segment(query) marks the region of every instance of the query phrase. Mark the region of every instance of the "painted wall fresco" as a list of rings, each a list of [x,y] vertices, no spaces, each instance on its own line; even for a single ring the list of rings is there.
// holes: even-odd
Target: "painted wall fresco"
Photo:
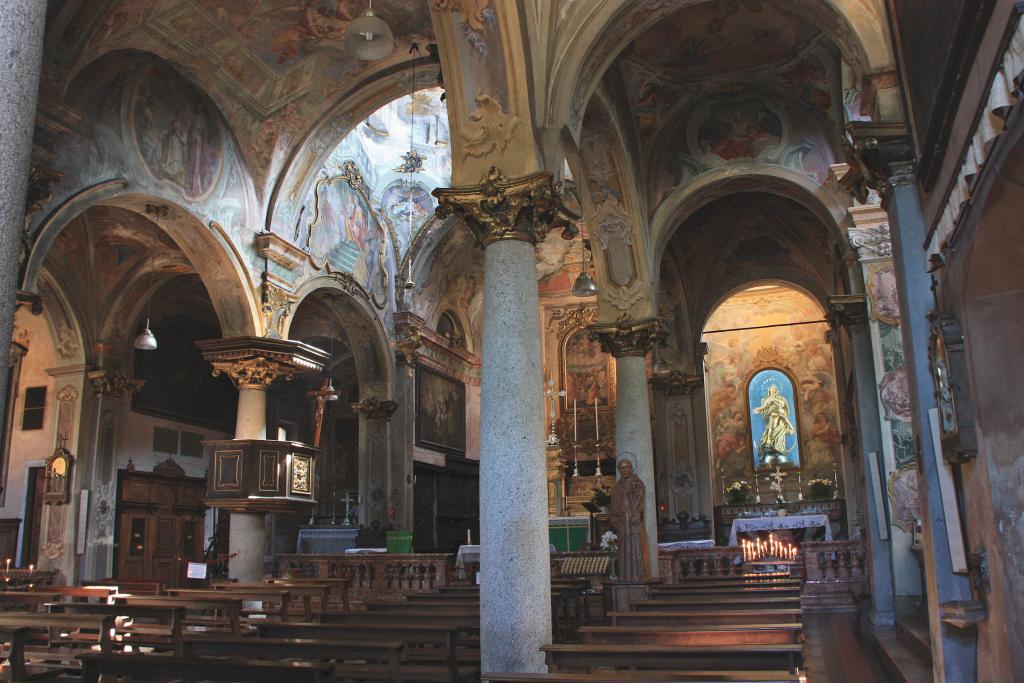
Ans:
[[[590,340],[586,329],[581,329],[568,335],[564,341],[560,358],[563,369],[562,389],[567,392],[562,405],[571,406],[574,400],[580,404],[593,406],[596,401],[599,406],[610,405],[611,387],[608,355],[602,351],[598,342]]]
[[[416,284],[411,311],[433,326],[443,311],[448,310],[454,311],[461,317],[460,321],[467,336],[467,349],[479,354],[482,335],[483,291],[483,260],[473,239],[468,230],[456,229],[449,232],[435,249],[428,269],[417,270],[414,277]]]
[[[755,440],[760,441],[763,425],[760,414],[750,414],[760,407],[767,389],[756,381],[747,391],[750,378],[767,369],[781,370],[796,380],[791,394],[784,394],[790,405],[790,421],[798,434],[786,434],[786,449],[792,448],[802,466],[804,482],[818,476],[830,478],[840,455],[839,417],[832,349],[825,340],[826,322],[782,327],[787,323],[821,320],[823,313],[818,304],[801,292],[784,286],[766,285],[747,289],[726,300],[708,320],[702,340],[708,344],[705,379],[708,404],[711,447],[715,467],[727,481],[748,477],[755,462]],[[718,333],[712,331],[762,325],[760,329]],[[773,377],[782,391],[781,377],[761,375],[769,380]]]
[[[333,269],[352,273],[356,280],[368,289],[382,266],[381,251],[381,232],[363,195],[343,178],[319,182],[315,189],[317,197],[308,228],[308,244],[304,246],[318,264],[326,262]]]

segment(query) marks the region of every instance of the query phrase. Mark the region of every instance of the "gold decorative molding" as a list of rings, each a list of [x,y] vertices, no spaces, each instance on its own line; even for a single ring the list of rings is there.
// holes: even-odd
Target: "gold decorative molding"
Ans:
[[[129,397],[144,386],[145,380],[135,379],[131,373],[123,370],[98,370],[88,372],[88,378],[93,387],[95,394],[115,398]]]
[[[75,401],[79,398],[79,392],[75,387],[69,384],[64,386],[57,394],[57,398],[60,403]]]
[[[666,396],[690,396],[696,390],[704,385],[704,377],[698,374],[694,375],[689,375],[681,371],[674,370],[656,374],[651,378],[651,383]]]
[[[651,318],[639,321],[631,321],[624,317],[618,321],[608,324],[599,324],[591,325],[589,329],[589,336],[591,340],[599,342],[603,350],[616,358],[635,356],[644,357],[654,346],[663,344],[667,336],[663,323],[659,318]]]
[[[419,330],[410,325],[406,325],[399,328],[399,335],[395,343],[396,349],[401,361],[409,365],[415,364],[418,356],[418,349],[423,345],[422,336]]]
[[[298,297],[270,281],[266,272],[262,288],[262,298],[261,311],[265,335],[272,337],[284,337],[292,307],[298,302]]]
[[[760,349],[755,356],[753,363],[753,368],[758,369],[764,367],[776,367],[785,368],[789,366],[776,347],[772,346],[767,346]]]
[[[289,382],[296,374],[295,369],[265,358],[257,357],[257,358],[226,361],[211,361],[213,369],[212,373],[214,377],[224,374],[230,378],[238,389],[266,389],[275,379],[282,378]]]
[[[535,244],[543,240],[550,229],[564,228],[563,235],[569,237],[573,229],[562,207],[559,189],[549,172],[539,172],[511,180],[502,174],[497,167],[492,166],[477,186],[454,188],[437,188],[432,193],[438,200],[436,215],[441,219],[453,214],[465,221],[479,243],[484,246],[500,240],[518,240]]]
[[[853,327],[862,326],[867,323],[868,315],[866,296],[862,294],[854,295],[837,295],[828,297],[829,311],[825,316],[834,331],[839,327]]]
[[[258,253],[263,256],[289,270],[293,270],[306,261],[307,255],[304,251],[276,233],[270,232],[262,232],[255,237],[255,245]]]
[[[377,420],[382,419],[386,420],[390,418],[399,405],[395,402],[390,400],[380,400],[373,397],[369,397],[358,403],[351,403],[352,410],[363,415],[367,419]]]

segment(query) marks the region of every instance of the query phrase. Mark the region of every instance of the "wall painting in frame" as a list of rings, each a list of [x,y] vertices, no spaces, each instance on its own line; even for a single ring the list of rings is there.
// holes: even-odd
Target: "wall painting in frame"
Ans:
[[[797,468],[801,467],[797,399],[793,380],[785,371],[775,368],[765,368],[753,374],[747,384],[747,397],[754,470],[781,468]]]
[[[418,364],[416,384],[416,444],[423,447],[453,454],[464,455],[466,450],[466,426],[465,385],[460,381]]]

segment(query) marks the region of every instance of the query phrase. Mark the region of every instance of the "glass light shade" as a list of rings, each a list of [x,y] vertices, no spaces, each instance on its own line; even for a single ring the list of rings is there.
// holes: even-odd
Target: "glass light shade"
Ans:
[[[351,23],[346,32],[345,45],[348,51],[359,59],[365,61],[376,61],[388,57],[393,51],[395,46],[392,33],[387,23],[375,15],[372,9],[368,9]]]
[[[326,399],[328,401],[335,401],[339,400],[339,396],[334,390],[332,378],[328,375],[326,385],[323,389],[331,393],[327,394]]]
[[[135,349],[146,351],[156,350],[158,346],[157,340],[150,329],[150,320],[147,318],[144,330],[135,339],[133,344]]]
[[[574,296],[581,297],[586,297],[595,296],[598,292],[598,285],[584,269],[574,283],[571,291]]]

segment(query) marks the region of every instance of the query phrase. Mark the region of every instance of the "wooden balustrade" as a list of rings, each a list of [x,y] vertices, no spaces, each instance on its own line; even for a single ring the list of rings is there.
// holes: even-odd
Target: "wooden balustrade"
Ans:
[[[405,594],[433,592],[442,587],[452,585],[454,574],[454,555],[433,552],[432,554],[364,554],[342,555],[323,554],[295,555],[278,555],[277,560],[277,574],[282,577],[345,578],[350,581],[350,598],[356,600],[398,600]]]
[[[659,555],[659,578],[665,583],[684,583],[687,579],[731,576],[746,573],[745,567],[740,563],[741,553],[739,547],[711,547],[669,550],[660,550]]]
[[[802,596],[802,606],[804,610],[819,611],[854,610],[866,588],[867,572],[865,547],[859,541],[839,541],[802,544],[801,549],[804,562],[805,581]]]

